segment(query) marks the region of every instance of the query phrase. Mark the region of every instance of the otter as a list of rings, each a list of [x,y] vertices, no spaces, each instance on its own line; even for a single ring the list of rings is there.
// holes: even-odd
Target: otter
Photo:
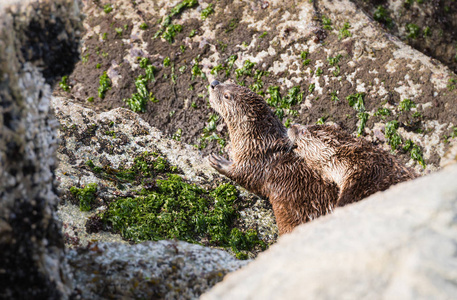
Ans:
[[[336,183],[339,189],[339,195],[335,205],[340,206],[363,199],[376,192],[385,190],[392,185],[418,177],[416,172],[400,163],[393,155],[362,138],[355,138],[336,125],[313,125],[307,126],[295,124],[288,130],[288,135],[295,147],[294,151],[306,162],[308,166],[317,171],[325,178]]]
[[[357,150],[358,145],[341,133],[347,141],[351,141],[354,147],[340,152],[336,151],[341,155],[334,169],[326,167],[326,162],[316,163],[320,158],[330,159],[328,153],[334,153],[326,148],[339,147],[339,135],[308,135],[305,127],[294,126],[288,131],[261,96],[244,87],[229,83],[221,83],[215,80],[209,85],[210,105],[224,120],[227,125],[231,142],[230,161],[213,153],[208,159],[211,166],[219,172],[255,194],[270,199],[280,234],[288,233],[298,225],[329,213],[336,207],[360,200],[366,195],[360,189],[367,189],[374,192],[370,178],[366,178],[359,184],[345,184],[344,180],[352,182],[351,176],[344,178],[344,171],[339,172],[339,167],[356,169],[364,167],[358,161],[367,145],[362,142],[363,147]],[[314,145],[321,145],[321,149],[307,146],[309,137],[315,137]],[[343,159],[349,149],[360,156],[351,153],[347,160],[356,159],[352,164]],[[374,187],[382,188],[389,184],[389,179],[383,177],[386,182],[384,186],[377,183]],[[393,158],[386,158],[380,161],[378,157],[378,162],[394,162]],[[391,174],[403,168],[397,162],[398,168],[392,169]],[[337,140],[326,143],[327,136]],[[375,157],[372,166],[377,168]],[[406,181],[408,176],[399,176]],[[358,197],[350,198],[352,194]],[[383,151],[380,156],[386,155]],[[372,174],[377,174],[376,169]],[[343,196],[342,191],[346,191]]]

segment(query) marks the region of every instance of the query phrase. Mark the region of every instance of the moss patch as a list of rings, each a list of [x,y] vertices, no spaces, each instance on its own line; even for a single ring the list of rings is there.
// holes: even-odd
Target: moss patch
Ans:
[[[97,227],[121,234],[123,238],[135,242],[140,242],[148,240],[177,239],[189,242],[230,249],[239,258],[246,258],[252,255],[252,251],[257,252],[266,249],[266,244],[259,237],[257,231],[252,228],[242,229],[236,227],[236,223],[240,216],[238,212],[241,208],[238,190],[231,184],[222,184],[212,189],[207,190],[195,184],[189,183],[178,174],[178,168],[172,165],[160,154],[146,152],[134,159],[134,162],[130,168],[120,167],[116,169],[98,166],[90,160],[85,165],[98,177],[112,181],[121,187],[128,185],[136,188],[129,191],[126,196],[117,197],[106,202],[107,209],[91,218],[91,227]],[[94,183],[82,189],[72,187],[71,192],[80,199],[81,209],[87,211],[94,208],[93,201],[98,188]]]
[[[72,187],[70,188],[70,192],[78,199],[81,212],[82,211],[90,211],[93,203],[95,199],[97,190],[97,184],[95,183],[91,183],[82,188]]]

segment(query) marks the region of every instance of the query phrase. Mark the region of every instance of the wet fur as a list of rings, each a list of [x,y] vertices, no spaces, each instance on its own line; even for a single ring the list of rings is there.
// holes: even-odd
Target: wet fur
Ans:
[[[376,192],[385,190],[391,185],[417,177],[416,173],[403,165],[394,157],[386,151],[373,145],[369,142],[362,138],[355,138],[343,131],[339,126],[319,125],[306,126],[300,125],[293,125],[288,131],[288,135],[296,147],[294,151],[305,160],[308,165],[329,180],[336,182],[339,188],[339,195],[336,205],[340,206],[360,200]]]
[[[384,189],[393,182],[380,183],[371,189],[372,182],[369,176],[360,182],[348,180],[348,184],[335,181],[333,177],[323,172],[323,166],[317,162],[321,159],[331,159],[325,151],[327,147],[339,147],[339,140],[342,136],[347,139],[347,135],[340,135],[330,129],[320,132],[313,129],[308,132],[299,127],[295,127],[295,131],[288,133],[284,126],[262,98],[248,89],[234,84],[226,83],[210,87],[210,104],[223,118],[227,125],[231,141],[230,161],[216,155],[210,155],[209,162],[216,170],[257,195],[268,198],[272,205],[280,234],[290,232],[295,226],[331,212],[335,206],[339,206],[362,199],[366,195],[375,192],[377,187]],[[352,146],[348,144],[336,152],[342,158],[346,155],[345,164],[356,166],[360,158],[370,161],[370,153],[362,154],[367,145],[362,141]],[[305,145],[309,138],[320,140],[311,146]],[[408,176],[401,175],[398,180],[403,182]],[[367,174],[354,172],[355,176],[364,176]],[[367,188],[368,193],[360,191]],[[374,162],[380,159],[374,158]],[[352,189],[359,191],[355,193]]]

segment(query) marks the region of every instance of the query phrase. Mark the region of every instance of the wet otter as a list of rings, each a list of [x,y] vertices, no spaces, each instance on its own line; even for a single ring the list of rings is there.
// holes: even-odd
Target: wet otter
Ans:
[[[368,141],[362,138],[355,138],[345,132],[337,125],[317,125],[305,126],[296,124],[288,130],[288,135],[295,147],[295,152],[306,161],[307,165],[318,172],[325,178],[336,183],[339,188],[339,195],[336,205],[341,206],[364,198],[378,191],[382,191],[394,184],[415,178],[417,174],[412,170],[399,163],[392,155],[382,149],[374,146]]]
[[[285,127],[260,96],[246,88],[229,83],[222,84],[214,80],[210,85],[210,104],[223,118],[227,125],[231,141],[231,161],[217,155],[210,155],[209,162],[218,172],[228,177],[250,191],[260,196],[267,197],[272,204],[280,234],[289,232],[296,226],[332,211],[334,207],[360,200],[360,197],[350,198],[351,193],[340,202],[341,198],[340,187],[348,191],[353,185],[346,185],[335,177],[323,172],[328,170],[321,166],[316,166],[316,158],[309,159],[307,153],[310,149],[305,144],[309,135],[300,127],[296,126],[289,130],[290,138]],[[368,178],[363,182],[365,186],[354,185],[356,189],[368,188],[372,184]],[[325,137],[323,143],[324,149],[310,150],[315,152],[326,151],[325,147],[332,147],[338,143],[325,145]],[[328,158],[328,155],[316,153],[316,157]],[[357,160],[352,166],[357,166]],[[350,158],[358,159],[354,155]]]

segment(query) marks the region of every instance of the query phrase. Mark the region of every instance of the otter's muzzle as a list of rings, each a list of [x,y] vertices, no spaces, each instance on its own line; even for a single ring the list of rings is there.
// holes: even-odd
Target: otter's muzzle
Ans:
[[[212,81],[210,85],[212,89],[216,88],[214,87],[220,84],[220,82],[216,80]]]

